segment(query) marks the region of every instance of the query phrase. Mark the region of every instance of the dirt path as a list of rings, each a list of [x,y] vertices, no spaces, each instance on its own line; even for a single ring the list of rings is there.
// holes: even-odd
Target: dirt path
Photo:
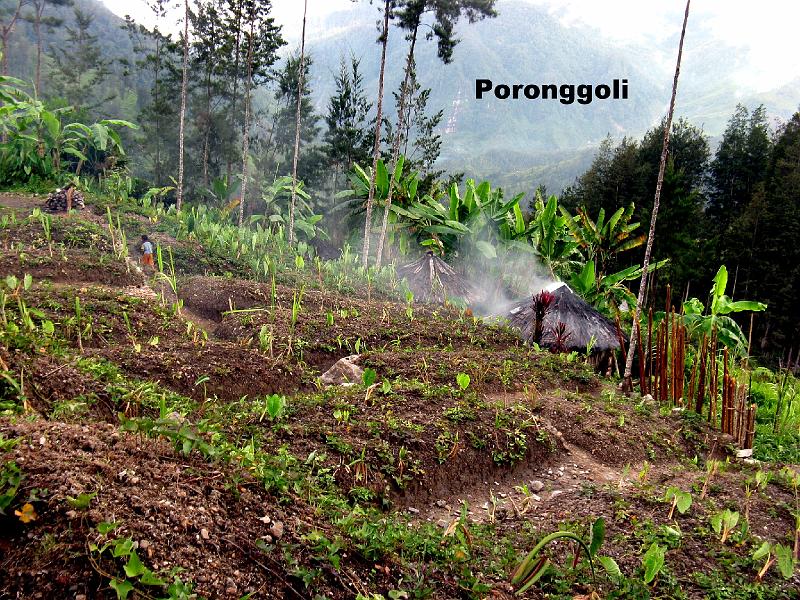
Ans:
[[[27,194],[21,194],[4,192],[0,194],[0,213],[5,212],[15,212],[20,216],[28,213],[35,208],[43,208],[46,196],[38,196]]]
[[[532,521],[548,521],[554,512],[561,513],[575,496],[591,494],[594,488],[610,484],[625,485],[627,480],[625,472],[621,469],[604,464],[587,451],[565,441],[560,431],[544,417],[539,416],[539,426],[556,439],[557,449],[546,462],[535,463],[531,460],[494,479],[481,481],[458,492],[438,499],[423,506],[411,506],[406,509],[414,521],[429,521],[445,527],[460,515],[463,503],[467,504],[469,518],[476,523],[511,517],[527,516]],[[518,394],[491,396],[491,400],[516,402],[520,400]]]

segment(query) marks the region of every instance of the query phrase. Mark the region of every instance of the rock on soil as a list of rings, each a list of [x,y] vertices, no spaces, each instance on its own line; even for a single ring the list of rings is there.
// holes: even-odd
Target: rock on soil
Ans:
[[[336,362],[332,367],[321,376],[322,383],[329,385],[351,385],[361,381],[365,371],[356,363],[361,359],[361,355],[356,354],[345,357]]]

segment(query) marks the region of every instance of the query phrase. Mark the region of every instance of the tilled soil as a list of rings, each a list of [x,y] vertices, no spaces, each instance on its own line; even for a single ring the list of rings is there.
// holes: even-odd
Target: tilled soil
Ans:
[[[95,529],[100,522],[116,522],[119,526],[110,537],[129,538],[137,544],[137,551],[155,573],[166,573],[179,567],[182,580],[195,582],[195,591],[206,598],[239,598],[249,593],[259,598],[307,598],[300,583],[289,575],[281,553],[273,550],[277,541],[294,544],[308,529],[314,511],[296,498],[288,511],[243,472],[233,480],[231,467],[177,454],[169,444],[119,432],[112,424],[84,425],[22,420],[0,422],[0,431],[6,438],[21,437],[20,443],[1,460],[13,459],[25,472],[24,489],[37,497],[32,502],[37,519],[25,527],[15,516],[0,516],[0,597],[17,598],[114,597],[107,586],[111,576],[122,576],[122,562],[93,552],[86,558],[88,544],[108,541]],[[356,589],[346,579],[366,566],[344,559],[341,574],[317,589],[332,598],[353,598]],[[87,509],[76,508],[68,499],[96,492]],[[294,558],[302,563],[306,558],[301,553]]]

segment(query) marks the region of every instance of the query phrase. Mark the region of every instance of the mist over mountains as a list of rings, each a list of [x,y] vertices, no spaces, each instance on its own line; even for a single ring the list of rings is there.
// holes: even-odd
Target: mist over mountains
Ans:
[[[606,137],[640,136],[661,119],[668,105],[679,30],[654,47],[614,44],[603,38],[599,31],[583,26],[565,26],[544,8],[519,1],[503,0],[497,3],[498,17],[473,24],[459,23],[458,32],[461,42],[456,48],[453,63],[445,66],[436,56],[435,42],[421,40],[417,46],[417,67],[419,83],[432,89],[429,110],[444,109],[441,167],[523,192],[541,183],[556,193],[587,167],[599,142]],[[700,126],[712,137],[712,147],[738,102],[753,106],[764,102],[771,117],[786,120],[800,104],[800,78],[773,91],[758,93],[736,82],[734,75],[746,58],[738,49],[721,43],[701,21],[690,22],[677,101],[677,114]],[[377,9],[364,3],[311,23],[308,47],[313,57],[313,86],[318,110],[324,111],[341,58],[352,54],[361,59],[367,93],[377,90]],[[493,97],[475,100],[475,79],[490,78],[494,83],[575,84],[601,84],[626,77],[630,88],[629,100],[596,100],[586,105],[564,105],[555,100],[498,100]],[[386,79],[387,99],[399,87],[407,46],[401,31],[394,27],[390,34]]]
[[[517,191],[529,191],[540,183],[556,194],[587,168],[599,143],[606,137],[640,136],[660,120],[668,105],[679,25],[676,21],[675,32],[647,46],[612,42],[598,30],[584,25],[565,25],[545,7],[515,0],[498,0],[498,17],[471,24],[462,21],[458,27],[459,42],[451,64],[445,65],[436,56],[436,42],[420,39],[417,45],[417,75],[421,86],[431,88],[428,113],[444,110],[440,167]],[[800,105],[800,78],[764,93],[735,77],[748,57],[740,49],[721,42],[701,16],[690,18],[675,114],[701,126],[711,138],[712,149],[738,101],[752,107],[764,102],[771,118],[786,120]],[[313,58],[311,86],[318,115],[326,112],[341,58],[360,57],[366,92],[374,98],[377,89],[380,49],[377,40],[378,7],[361,1],[341,11],[324,16],[309,14],[307,48]],[[602,84],[623,78],[629,81],[629,100],[595,100],[590,104],[562,104],[556,100],[498,100],[493,97],[475,100],[475,80],[481,78],[508,84]],[[76,0],[76,5],[96,16],[92,28],[106,57],[116,59],[130,58],[132,47],[129,37],[118,28],[124,23],[97,0]],[[385,110],[394,115],[393,91],[399,88],[407,47],[402,30],[391,29],[386,72]],[[12,37],[9,52],[11,72],[27,79],[36,50],[30,22],[21,21]],[[48,32],[45,48],[59,46],[72,19],[72,8],[55,7],[47,9],[66,23]],[[140,75],[115,66],[116,76],[145,94],[150,84]],[[131,99],[119,98],[110,109],[126,112],[134,106]],[[300,31],[296,31],[285,30],[286,39],[295,39]],[[284,55],[297,49],[292,43],[282,51]]]

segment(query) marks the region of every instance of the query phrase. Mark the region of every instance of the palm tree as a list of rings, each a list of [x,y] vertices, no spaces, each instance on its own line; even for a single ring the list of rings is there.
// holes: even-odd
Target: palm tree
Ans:
[[[364,267],[368,266],[370,243],[370,234],[373,204],[375,192],[375,183],[378,161],[380,157],[380,150],[382,118],[385,65],[389,30],[390,8],[390,0],[385,0],[383,31],[380,40],[382,44],[382,49],[378,87],[377,107],[372,171],[370,178],[370,186],[366,205],[365,228],[362,252],[362,263]]]
[[[647,240],[637,301],[634,311],[633,321],[622,386],[623,391],[632,392],[632,369],[634,353],[636,349],[636,343],[641,309],[644,299],[645,289],[655,232],[657,218],[669,147],[669,138],[674,112],[677,88],[683,47],[691,0],[687,0],[683,24],[681,33],[668,115],[665,124],[662,150],[649,232]]]
[[[307,0],[305,0],[302,29],[300,58],[298,78],[298,86],[296,110],[296,127],[292,174],[292,189],[291,202],[289,216],[289,245],[293,244],[294,240],[294,224],[296,200],[297,196],[296,190],[297,186],[297,171],[300,141],[301,113],[301,108],[303,96],[304,72],[304,47],[306,26]]]

